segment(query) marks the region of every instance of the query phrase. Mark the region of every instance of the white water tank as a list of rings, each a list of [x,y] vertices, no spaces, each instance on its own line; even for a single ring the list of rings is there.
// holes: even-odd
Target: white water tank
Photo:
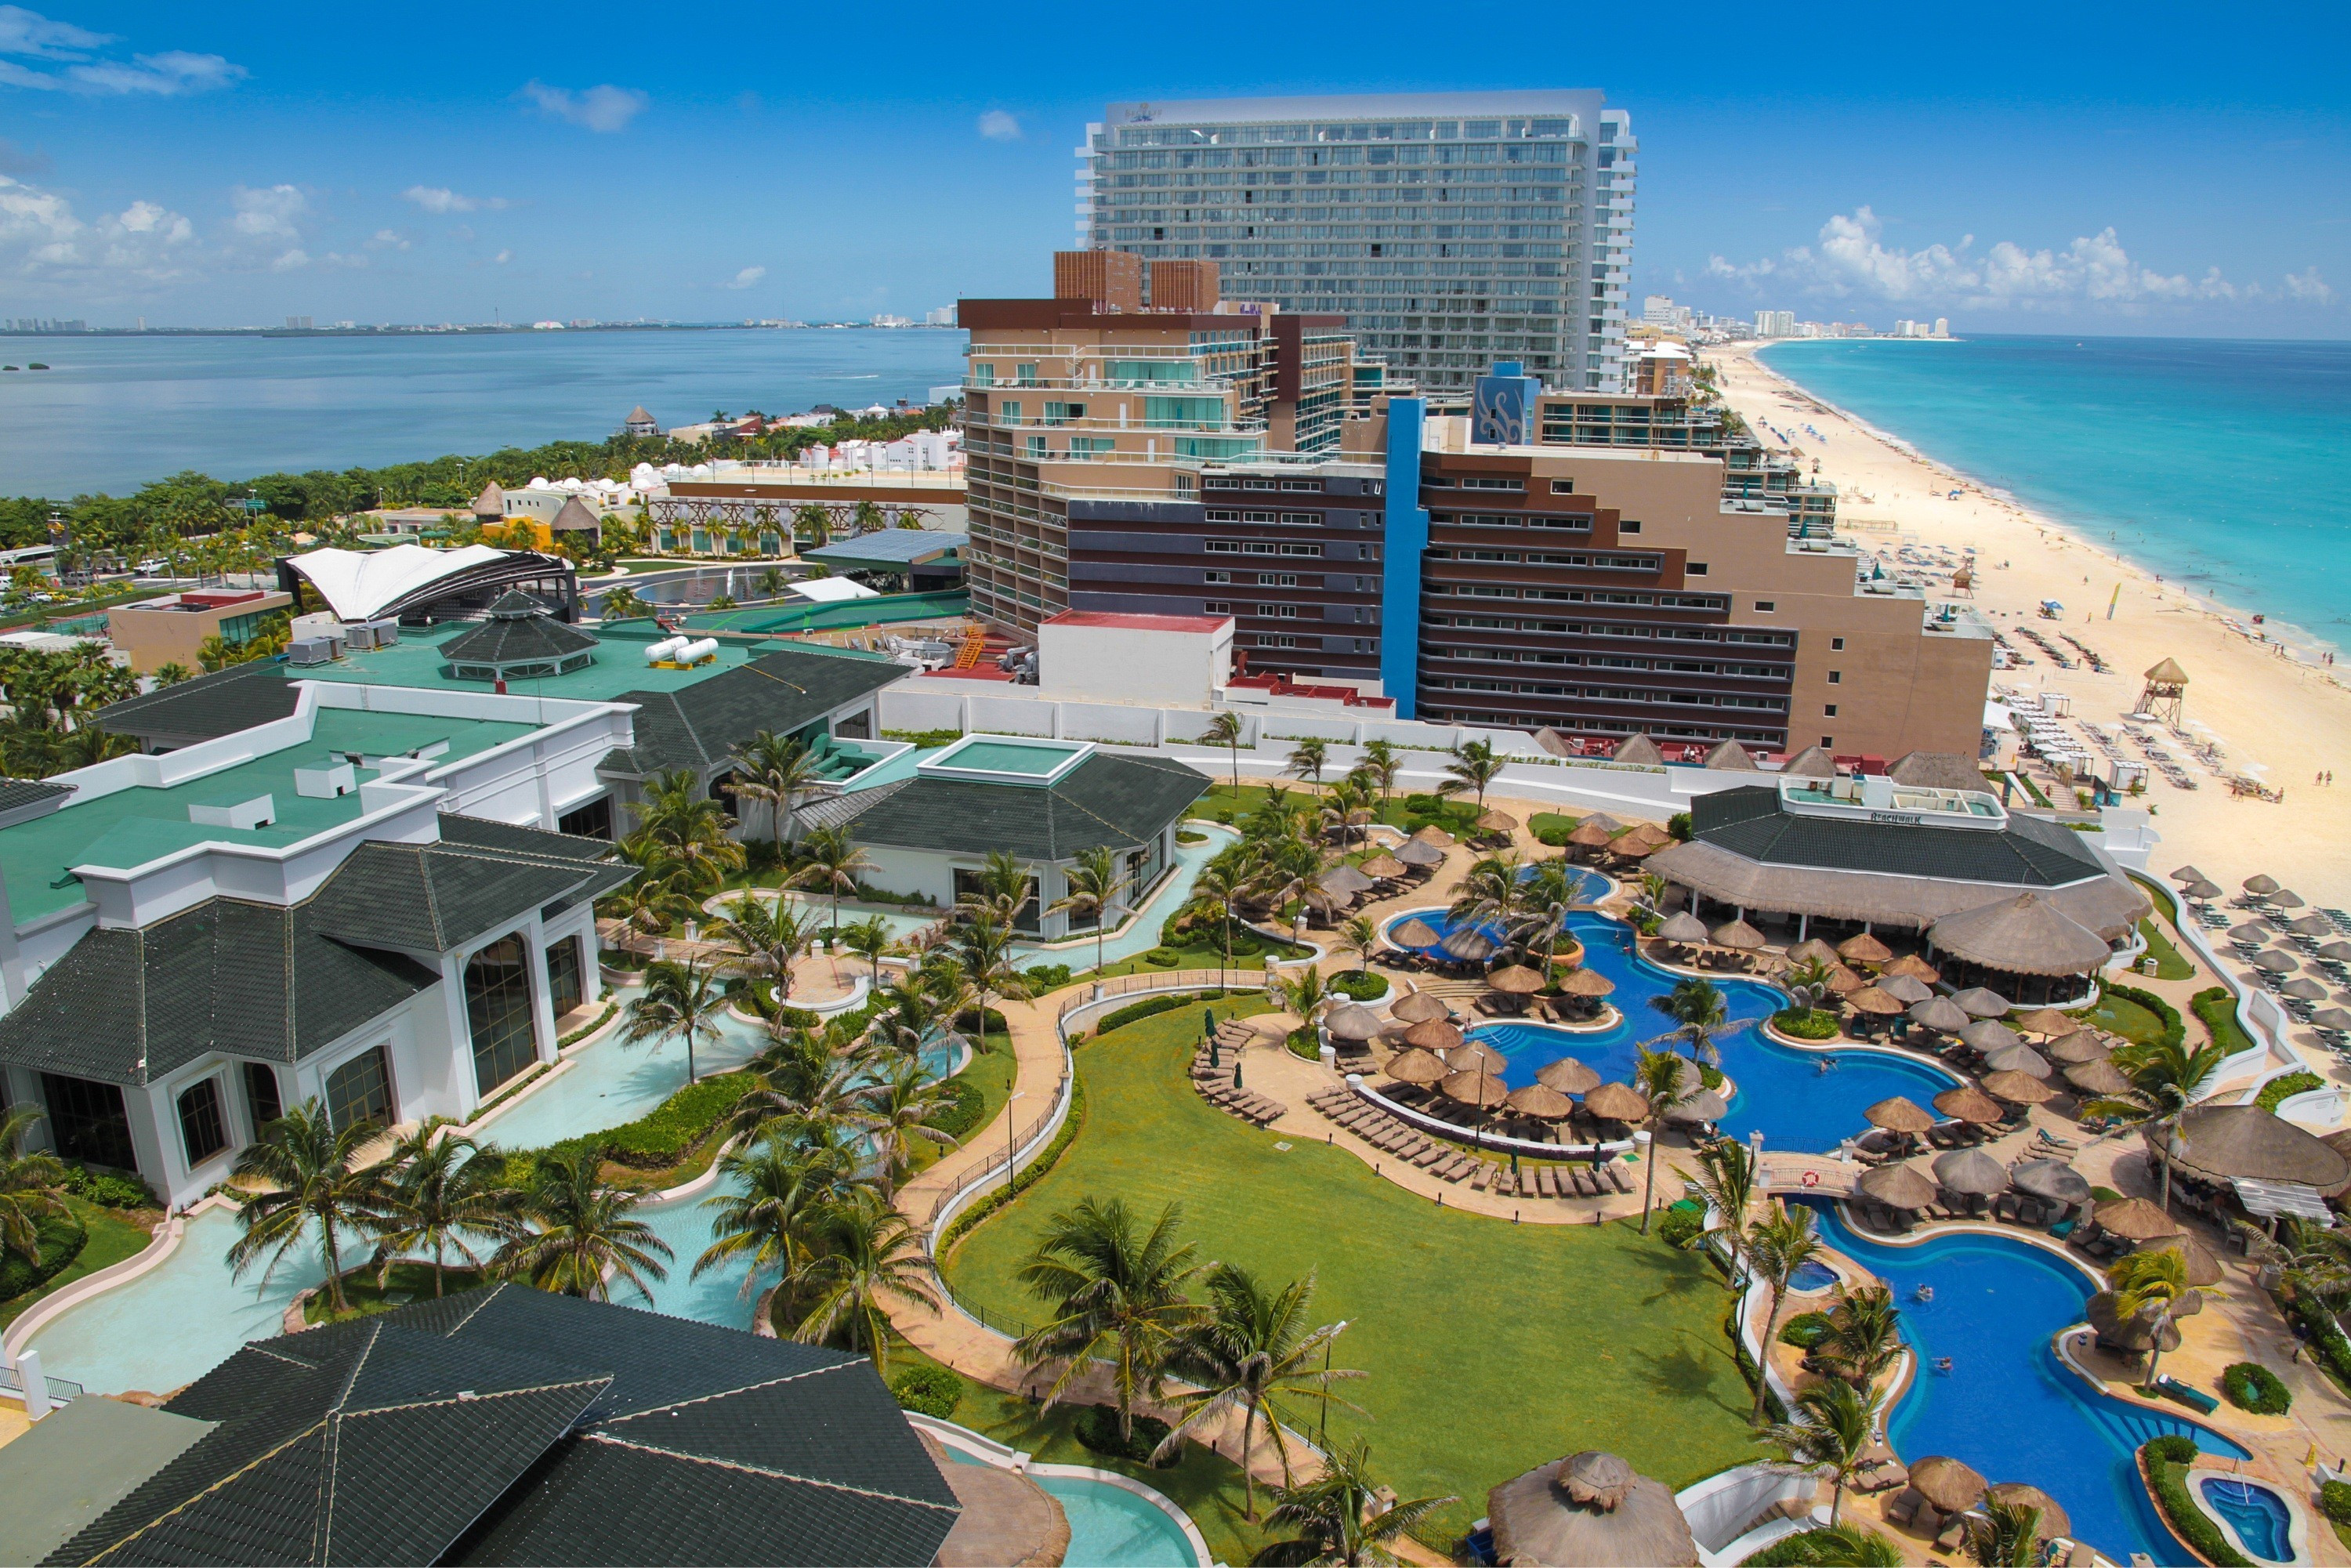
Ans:
[[[645,650],[645,657],[648,664],[672,659],[680,649],[686,645],[688,640],[683,637],[674,636],[649,644]]]
[[[695,664],[716,656],[719,647],[716,639],[706,638],[686,643],[673,655],[676,662],[685,664]]]

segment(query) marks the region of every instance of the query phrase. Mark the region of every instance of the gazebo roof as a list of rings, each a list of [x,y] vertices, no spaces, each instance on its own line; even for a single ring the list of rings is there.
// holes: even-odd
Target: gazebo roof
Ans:
[[[2185,1152],[2170,1156],[2179,1168],[2210,1180],[2223,1181],[2239,1178],[2302,1184],[2325,1191],[2339,1187],[2351,1178],[2351,1163],[2318,1137],[2254,1104],[2205,1105],[2191,1108],[2180,1118],[2178,1132]]]
[[[1645,733],[1631,736],[1618,745],[1612,755],[1612,760],[1619,763],[1652,767],[1664,767],[1664,757],[1655,742]]]
[[[1706,756],[1704,766],[1708,770],[1758,771],[1757,766],[1750,753],[1738,741],[1725,740],[1717,744]]]
[[[2102,967],[2112,955],[2107,941],[2033,891],[2015,897],[1943,917],[1932,926],[1931,938],[1937,947],[1963,959],[2008,973],[2052,976],[2085,975]]]
[[[1488,1499],[1496,1562],[1504,1565],[1637,1563],[1661,1568],[1695,1568],[1701,1560],[1697,1542],[1671,1491],[1662,1482],[1635,1473],[1621,1457],[1598,1451],[1587,1451],[1533,1469],[1491,1490]]]

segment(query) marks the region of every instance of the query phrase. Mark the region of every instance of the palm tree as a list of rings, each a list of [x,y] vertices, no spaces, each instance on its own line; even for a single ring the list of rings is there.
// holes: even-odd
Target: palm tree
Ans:
[[[974,874],[977,886],[958,896],[956,909],[967,915],[988,915],[1007,925],[1012,924],[1033,895],[1031,878],[1026,865],[1009,850],[988,851],[980,870]]]
[[[730,758],[736,771],[722,787],[739,802],[747,800],[768,806],[771,813],[770,853],[780,863],[783,843],[792,824],[792,810],[799,798],[822,780],[804,743],[778,736],[770,730],[760,729],[735,750]]]
[[[1472,864],[1463,877],[1447,914],[1456,921],[1477,925],[1496,925],[1508,932],[1519,920],[1527,884],[1519,874],[1524,867],[1516,851],[1506,851],[1499,854],[1482,857]]]
[[[648,966],[643,990],[625,1009],[622,1040],[629,1045],[672,1035],[683,1039],[685,1049],[690,1083],[698,1082],[695,1048],[696,1036],[715,1036],[728,1001],[711,965],[662,961]]]
[[[2033,1568],[2041,1560],[2040,1523],[2043,1511],[2032,1506],[1987,1500],[1980,1514],[1968,1517],[1967,1538],[1970,1558],[1982,1568]]]
[[[964,923],[954,932],[953,950],[967,982],[976,996],[979,1017],[977,1049],[987,1051],[987,1008],[992,998],[1017,998],[1028,996],[1029,983],[1015,964],[1014,937],[1008,924],[985,916]]]
[[[871,915],[842,928],[838,935],[841,944],[858,956],[867,957],[872,967],[872,985],[877,988],[881,983],[880,960],[896,945],[887,920],[880,915]]]
[[[1402,770],[1402,759],[1394,744],[1384,739],[1375,739],[1364,745],[1356,770],[1369,777],[1378,789],[1380,818],[1384,819],[1390,797]]]
[[[1650,1135],[1645,1176],[1644,1207],[1641,1234],[1647,1235],[1654,1201],[1655,1179],[1662,1157],[1657,1137],[1666,1124],[1666,1113],[1689,1098],[1694,1091],[1687,1088],[1682,1061],[1671,1053],[1654,1051],[1645,1045],[1636,1047],[1637,1056],[1632,1085],[1647,1102],[1649,1109],[1643,1124]]]
[[[1907,1347],[1900,1330],[1900,1310],[1894,1302],[1892,1288],[1881,1283],[1854,1289],[1841,1282],[1827,1314],[1828,1334],[1813,1350],[1813,1360],[1826,1371],[1859,1387],[1865,1388],[1903,1354]]]
[[[566,1154],[549,1151],[538,1155],[530,1180],[517,1197],[516,1215],[527,1224],[494,1255],[489,1267],[503,1277],[522,1279],[541,1291],[600,1301],[611,1301],[608,1280],[625,1282],[650,1304],[653,1299],[647,1278],[657,1283],[668,1278],[664,1262],[674,1252],[647,1222],[632,1217],[642,1197],[601,1182],[601,1150],[590,1145]]]
[[[820,1219],[818,1248],[802,1270],[798,1292],[808,1303],[792,1336],[801,1343],[822,1343],[867,1354],[885,1376],[891,1331],[888,1302],[894,1300],[911,1301],[937,1312],[940,1305],[921,1235],[910,1219],[862,1189],[825,1208]]]
[[[1354,955],[1358,960],[1357,974],[1367,973],[1369,958],[1378,950],[1380,939],[1377,924],[1367,915],[1357,915],[1347,917],[1340,925],[1336,934],[1337,945],[1343,950]]]
[[[1438,794],[1447,796],[1474,790],[1479,815],[1484,814],[1483,800],[1487,789],[1506,765],[1503,759],[1496,755],[1490,742],[1470,741],[1457,747],[1447,770],[1447,777],[1438,785]]]
[[[959,1139],[928,1124],[946,1103],[935,1082],[914,1057],[908,1056],[864,1092],[863,1109],[856,1123],[872,1141],[884,1199],[893,1198],[897,1181],[911,1165],[914,1142],[922,1141],[943,1149],[959,1146]]]
[[[755,894],[746,891],[724,906],[715,934],[738,955],[739,967],[749,977],[770,980],[779,999],[789,998],[793,982],[793,962],[811,946],[814,935],[814,916],[786,902],[779,894],[764,904]]]
[[[2120,1094],[2091,1100],[2083,1109],[2085,1115],[2114,1117],[2126,1124],[2156,1130],[2159,1136],[2155,1145],[2160,1167],[2160,1205],[2168,1214],[2172,1168],[2171,1144],[2179,1138],[2181,1118],[2199,1099],[2228,1053],[2215,1042],[2191,1048],[2183,1042],[2159,1041],[2121,1047],[2113,1052],[2113,1063],[2130,1080],[2130,1088]]]
[[[2151,1330],[2144,1391],[2152,1396],[2157,1385],[2163,1335],[2169,1328],[2179,1306],[2193,1293],[2187,1280],[2185,1259],[2176,1248],[2126,1254],[2107,1269],[2107,1279],[2115,1295],[2114,1306],[2118,1320],[2143,1320]]]
[[[1226,974],[1232,965],[1232,931],[1235,903],[1249,895],[1257,884],[1253,873],[1238,862],[1228,864],[1220,858],[1203,865],[1196,875],[1191,896],[1182,913],[1187,917],[1211,915],[1217,919],[1223,936],[1218,983],[1221,989],[1226,984]]]
[[[1267,988],[1277,996],[1284,1009],[1298,1014],[1304,1030],[1313,1031],[1320,1012],[1340,998],[1339,994],[1329,988],[1317,967],[1308,963],[1290,974],[1270,978]]]
[[[1284,770],[1295,774],[1304,781],[1319,785],[1328,761],[1329,741],[1319,737],[1306,737],[1298,740],[1288,756]]]
[[[1725,996],[1709,979],[1693,977],[1677,982],[1672,992],[1651,998],[1652,1006],[1679,1025],[1671,1037],[1686,1042],[1692,1061],[1698,1063],[1719,1055],[1713,1039],[1728,1028],[1728,1009]]]
[[[1325,823],[1339,829],[1342,852],[1351,846],[1353,833],[1360,822],[1369,821],[1372,792],[1366,783],[1352,775],[1329,788],[1326,796],[1327,805],[1321,815]]]
[[[1059,1361],[1062,1366],[1043,1404],[1050,1409],[1097,1360],[1109,1361],[1123,1438],[1132,1437],[1134,1406],[1139,1398],[1160,1396],[1177,1346],[1203,1315],[1185,1289],[1204,1269],[1194,1246],[1175,1239],[1182,1206],[1170,1202],[1146,1233],[1139,1234],[1123,1197],[1103,1203],[1089,1197],[1049,1220],[1046,1234],[1016,1277],[1053,1313],[1050,1321],[1016,1342],[1014,1352],[1029,1367]]]
[[[511,1231],[508,1211],[513,1195],[504,1186],[505,1156],[496,1150],[446,1130],[454,1125],[450,1118],[434,1114],[395,1141],[386,1162],[390,1171],[382,1241],[387,1254],[379,1283],[389,1279],[393,1257],[430,1248],[436,1299],[444,1294],[445,1256],[453,1249],[470,1268],[482,1262],[470,1239],[501,1238]]]
[[[620,585],[601,595],[600,612],[601,619],[607,622],[648,618],[653,610],[632,588]]]
[[[1765,1354],[1758,1360],[1755,1394],[1750,1422],[1761,1422],[1769,1386],[1768,1354],[1777,1335],[1791,1281],[1795,1273],[1817,1256],[1823,1244],[1813,1227],[1813,1212],[1806,1207],[1778,1205],[1768,1217],[1750,1222],[1749,1251],[1755,1277],[1762,1281],[1771,1294],[1765,1329],[1759,1342]]]
[[[772,1272],[779,1277],[779,1289],[789,1289],[814,1255],[820,1210],[841,1197],[853,1176],[853,1155],[839,1143],[768,1135],[730,1150],[721,1158],[722,1186],[702,1207],[712,1210],[713,1242],[694,1264],[692,1278],[740,1260],[747,1266],[740,1294],[748,1298],[761,1276]]]
[[[1790,1420],[1765,1427],[1757,1438],[1774,1452],[1780,1464],[1794,1470],[1828,1472],[1834,1487],[1829,1524],[1837,1524],[1844,1490],[1870,1456],[1876,1414],[1875,1404],[1866,1394],[1838,1379],[1809,1385],[1797,1396]]]
[[[1245,722],[1240,715],[1228,709],[1216,714],[1204,727],[1199,737],[1203,743],[1228,747],[1231,754],[1231,788],[1238,791],[1238,755],[1245,731]]]
[[[226,1254],[235,1278],[240,1278],[255,1260],[268,1254],[261,1282],[265,1287],[287,1256],[316,1233],[330,1309],[339,1312],[348,1306],[341,1284],[340,1247],[344,1234],[376,1234],[383,1228],[387,1207],[381,1166],[354,1165],[357,1153],[378,1131],[372,1121],[356,1120],[337,1131],[321,1103],[314,1098],[287,1110],[240,1152],[234,1169],[238,1177],[265,1186],[240,1200],[237,1217],[243,1232]]]
[[[1715,1224],[1701,1239],[1719,1240],[1728,1251],[1731,1283],[1735,1290],[1743,1284],[1746,1271],[1747,1217],[1754,1197],[1754,1164],[1749,1146],[1732,1138],[1717,1139],[1697,1152],[1698,1185],[1715,1218]]]
[[[642,866],[664,865],[669,875],[691,891],[705,894],[722,886],[728,873],[742,867],[745,858],[742,845],[727,835],[733,821],[717,801],[710,798],[693,771],[678,768],[650,784],[644,799],[628,805],[639,825],[620,842],[622,856]]]
[[[26,1104],[0,1108],[0,1249],[16,1252],[37,1267],[40,1249],[39,1219],[70,1214],[61,1194],[67,1173],[61,1161],[46,1151],[27,1154],[21,1148],[25,1134],[45,1113],[38,1106]]]
[[[1359,1370],[1313,1365],[1346,1328],[1344,1322],[1307,1327],[1317,1281],[1314,1272],[1272,1291],[1238,1266],[1219,1265],[1207,1277],[1208,1315],[1183,1336],[1174,1360],[1180,1375],[1197,1386],[1179,1402],[1180,1417],[1153,1456],[1158,1461],[1175,1453],[1193,1430],[1238,1406],[1245,1414],[1240,1461],[1245,1481],[1245,1519],[1255,1521],[1254,1475],[1249,1465],[1255,1429],[1263,1421],[1281,1467],[1285,1486],[1293,1479],[1285,1426],[1301,1419],[1291,1402],[1301,1399],[1360,1409],[1328,1392],[1331,1382],[1364,1376]]]
[[[1810,1568],[1897,1568],[1905,1562],[1899,1548],[1883,1534],[1858,1525],[1841,1523],[1812,1529],[1789,1538],[1774,1550],[1784,1552],[1780,1561]]]
[[[789,880],[790,885],[825,889],[831,897],[831,926],[838,930],[840,896],[843,891],[856,892],[860,873],[874,869],[872,862],[842,828],[830,827],[811,831],[801,841],[802,866]]]
[[[649,867],[603,906],[603,913],[622,917],[631,929],[647,936],[660,936],[679,922],[696,918],[702,912],[700,902],[659,871]]]
[[[1081,853],[1065,873],[1067,894],[1050,907],[1052,912],[1092,915],[1097,934],[1097,970],[1103,967],[1109,910],[1124,886],[1125,879],[1115,853],[1107,846],[1098,845]]]
[[[1284,1485],[1268,1519],[1269,1526],[1294,1526],[1300,1536],[1267,1546],[1254,1561],[1262,1564],[1343,1563],[1349,1566],[1394,1562],[1387,1546],[1438,1510],[1458,1500],[1451,1495],[1398,1501],[1382,1510],[1384,1490],[1370,1473],[1368,1444],[1359,1441],[1353,1448],[1329,1458],[1320,1476],[1301,1485]]]

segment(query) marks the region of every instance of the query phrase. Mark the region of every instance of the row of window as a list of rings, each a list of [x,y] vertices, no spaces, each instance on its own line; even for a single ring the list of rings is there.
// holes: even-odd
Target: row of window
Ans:
[[[1725,643],[1770,647],[1792,646],[1793,634],[1742,629],[1668,625],[1638,626],[1462,615],[1431,614],[1424,618],[1428,626],[1550,632],[1605,637]],[[1842,649],[1842,638],[1833,640],[1833,647]]]
[[[1590,516],[1552,516],[1527,514],[1462,514],[1432,511],[1431,524],[1489,528],[1532,528],[1589,532],[1595,519]],[[1639,525],[1634,522],[1628,530],[1638,533]],[[1620,522],[1619,532],[1628,531],[1627,526]]]
[[[1788,666],[1725,664],[1613,654],[1592,654],[1543,651],[1524,651],[1463,645],[1459,646],[1430,646],[1425,650],[1428,657],[1487,663],[1518,663],[1624,669],[1657,673],[1786,682],[1792,676]]]
[[[1476,677],[1451,677],[1426,682],[1429,689],[1541,696],[1585,701],[1737,709],[1775,713],[1784,711],[1785,702],[1770,697],[1686,691],[1604,687],[1585,687],[1501,681]]]
[[[1206,511],[1205,521],[1211,523],[1242,523],[1297,527],[1320,527],[1324,523],[1326,514],[1316,512],[1240,511],[1226,508],[1210,507]],[[1361,526],[1367,526],[1368,514],[1355,514],[1353,518]],[[1350,514],[1340,513],[1333,516],[1346,517]]]
[[[1210,538],[1203,541],[1203,549],[1207,553],[1262,555],[1319,559],[1325,553],[1321,543]]]
[[[1629,570],[1654,572],[1663,570],[1662,557],[1650,555],[1623,555],[1531,552],[1462,548],[1453,549],[1433,548],[1427,552],[1429,559],[1498,564],[1527,564],[1594,570]],[[1705,566],[1696,563],[1687,570],[1704,574]]]

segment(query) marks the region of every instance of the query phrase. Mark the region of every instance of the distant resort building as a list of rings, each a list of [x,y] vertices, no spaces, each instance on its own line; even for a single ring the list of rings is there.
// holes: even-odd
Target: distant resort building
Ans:
[[[640,404],[634,407],[623,422],[621,434],[627,437],[641,439],[659,438],[663,433],[654,417]]]

